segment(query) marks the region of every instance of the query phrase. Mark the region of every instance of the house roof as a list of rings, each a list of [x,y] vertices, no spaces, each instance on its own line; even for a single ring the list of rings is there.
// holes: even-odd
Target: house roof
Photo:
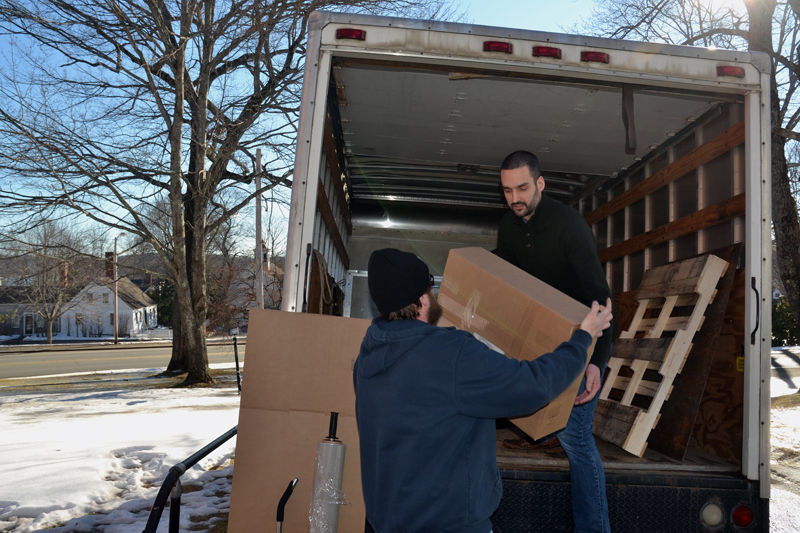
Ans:
[[[127,304],[132,309],[139,309],[156,305],[156,302],[153,300],[129,279],[125,277],[121,277],[118,281],[117,287],[119,298]],[[107,287],[113,291],[114,287],[114,281],[107,277],[101,277],[97,279],[97,283]]]
[[[14,304],[29,303],[31,298],[29,287],[9,286],[0,286],[0,304]]]

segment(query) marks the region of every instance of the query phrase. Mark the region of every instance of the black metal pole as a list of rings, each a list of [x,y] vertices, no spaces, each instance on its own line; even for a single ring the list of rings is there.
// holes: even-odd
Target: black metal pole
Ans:
[[[168,498],[172,489],[181,476],[190,468],[228,440],[237,434],[238,429],[238,425],[213,441],[181,463],[174,466],[170,469],[157,495],[153,506],[150,513],[143,533],[155,533]]]
[[[292,494],[293,490],[299,480],[295,477],[289,484],[287,488],[281,498],[278,505],[277,510],[277,529],[278,533],[281,533],[282,529],[282,524],[284,520],[284,512],[285,506],[289,498]]]
[[[169,522],[168,533],[179,533],[180,521],[180,512],[182,489],[182,485],[179,478],[178,479],[170,494],[170,505]]]
[[[233,344],[235,360],[236,370],[237,384],[239,395],[242,391],[241,380],[240,369],[238,355],[238,348],[237,339],[234,335]]]

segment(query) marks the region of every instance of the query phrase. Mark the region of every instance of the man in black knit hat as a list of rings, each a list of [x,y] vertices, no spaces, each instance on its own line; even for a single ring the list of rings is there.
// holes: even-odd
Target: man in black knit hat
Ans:
[[[491,350],[467,332],[435,325],[442,313],[431,288],[431,277],[427,265],[415,255],[390,248],[373,252],[368,265],[368,287],[380,314],[368,329],[354,367],[357,419],[360,441],[362,485],[368,523],[379,532],[458,531],[464,533],[489,533],[492,527],[489,518],[496,509],[502,494],[502,485],[496,461],[495,444],[495,418],[529,415],[554,399],[578,377],[586,364],[588,347],[611,322],[610,301],[603,310],[596,302],[573,336],[554,351],[531,361],[517,361]]]

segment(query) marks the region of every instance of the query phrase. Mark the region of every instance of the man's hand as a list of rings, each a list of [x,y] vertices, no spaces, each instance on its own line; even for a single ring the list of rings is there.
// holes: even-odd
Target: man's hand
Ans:
[[[585,375],[585,390],[578,395],[575,400],[574,405],[578,405],[586,403],[592,400],[600,390],[600,385],[601,379],[600,370],[595,364],[588,364]]]
[[[591,310],[581,323],[580,328],[588,332],[593,338],[597,338],[601,336],[603,331],[609,327],[612,319],[612,303],[610,298],[608,298],[605,306],[601,306],[598,302],[592,302]]]

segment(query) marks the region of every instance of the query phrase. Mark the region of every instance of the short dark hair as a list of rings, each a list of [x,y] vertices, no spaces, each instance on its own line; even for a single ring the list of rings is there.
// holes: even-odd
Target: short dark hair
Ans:
[[[524,166],[527,167],[530,174],[536,181],[541,174],[539,159],[533,154],[523,150],[519,150],[508,155],[503,161],[501,165],[501,170],[512,170],[520,168]]]
[[[422,305],[420,296],[416,301],[401,309],[393,312],[380,312],[380,317],[387,322],[400,319],[416,319],[419,315]],[[433,289],[431,286],[423,295],[425,294],[432,293]]]

